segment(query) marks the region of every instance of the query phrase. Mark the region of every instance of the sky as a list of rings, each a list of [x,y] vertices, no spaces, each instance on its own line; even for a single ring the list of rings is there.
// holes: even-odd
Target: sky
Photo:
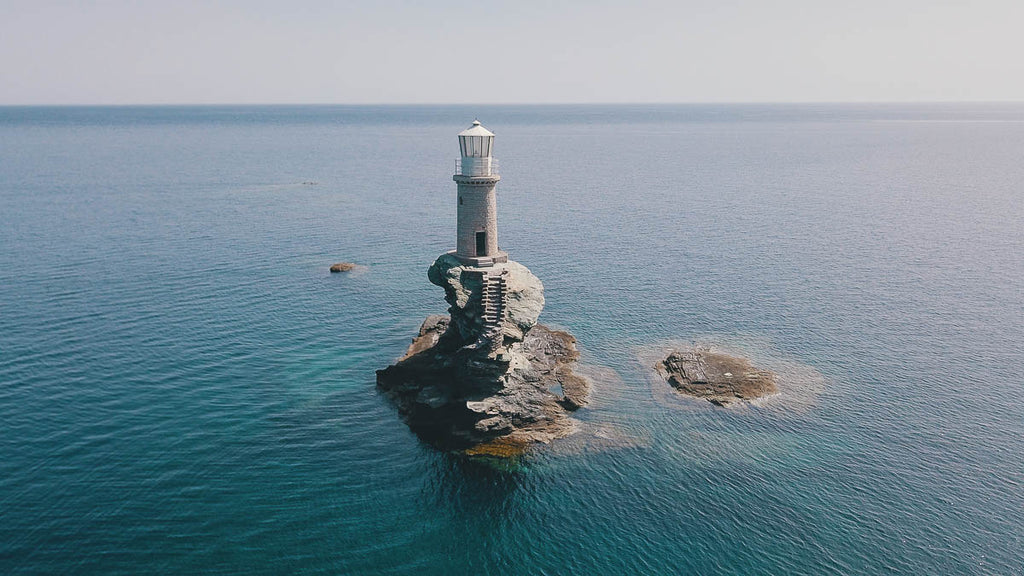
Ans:
[[[262,0],[88,1],[0,0],[0,105],[42,104],[385,103],[556,103],[1024,101],[1024,0],[850,0],[568,1],[400,0],[271,2]]]

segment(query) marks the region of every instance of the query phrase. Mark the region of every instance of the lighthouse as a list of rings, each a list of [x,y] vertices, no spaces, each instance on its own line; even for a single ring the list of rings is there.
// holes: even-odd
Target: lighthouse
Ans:
[[[507,254],[498,250],[496,199],[496,184],[500,179],[497,168],[497,160],[492,157],[494,134],[482,126],[479,121],[474,121],[470,127],[458,134],[461,155],[456,165],[456,172],[453,178],[457,185],[457,238],[455,255],[462,263],[477,267],[488,267],[508,261]]]

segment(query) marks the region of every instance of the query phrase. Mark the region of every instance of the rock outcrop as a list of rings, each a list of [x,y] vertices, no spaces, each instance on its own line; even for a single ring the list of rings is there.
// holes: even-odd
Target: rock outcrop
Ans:
[[[544,303],[542,282],[525,267],[512,261],[487,268],[467,267],[449,253],[438,258],[427,273],[431,282],[444,288],[450,316],[428,316],[406,354],[394,365],[377,372],[377,385],[394,403],[414,432],[433,445],[474,455],[507,456],[520,453],[537,442],[544,442],[573,433],[575,423],[568,414],[585,404],[590,384],[572,371],[579,356],[573,335],[536,324]]]
[[[721,407],[740,400],[748,400],[776,393],[776,375],[772,372],[755,368],[746,359],[700,349],[686,351],[674,351],[656,366],[657,370],[675,389],[684,394],[706,400]]]
[[[333,273],[345,272],[353,270],[356,266],[356,264],[347,262],[334,263],[330,268],[330,272]]]
[[[522,341],[527,333],[536,323],[544,305],[543,284],[528,268],[511,260],[488,269],[475,268],[461,263],[453,254],[441,255],[428,270],[428,280],[445,290],[445,299],[450,305],[449,311],[455,328],[465,341],[475,340],[484,332],[483,307],[483,284],[485,274],[495,275],[506,271],[507,283],[507,310],[502,327],[503,334],[508,342]]]

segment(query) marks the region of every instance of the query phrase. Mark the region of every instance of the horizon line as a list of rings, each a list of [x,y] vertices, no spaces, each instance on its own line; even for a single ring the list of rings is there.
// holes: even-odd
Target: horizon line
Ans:
[[[650,102],[638,101],[578,102],[501,102],[481,103],[459,102],[144,102],[120,103],[0,103],[1,108],[54,107],[159,107],[163,106],[198,107],[230,106],[241,107],[300,106],[339,106],[366,107],[373,106],[392,107],[405,106],[420,107],[443,106],[617,106],[742,105],[875,105],[936,104],[1024,104],[1024,99],[1014,100],[994,100],[786,100],[689,101],[664,101]]]

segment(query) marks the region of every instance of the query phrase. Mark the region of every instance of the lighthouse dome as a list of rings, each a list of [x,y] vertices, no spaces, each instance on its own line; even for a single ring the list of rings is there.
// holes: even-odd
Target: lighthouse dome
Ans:
[[[478,120],[474,120],[471,126],[458,134],[460,145],[461,155],[464,157],[490,157],[492,153],[494,134],[482,126]]]

